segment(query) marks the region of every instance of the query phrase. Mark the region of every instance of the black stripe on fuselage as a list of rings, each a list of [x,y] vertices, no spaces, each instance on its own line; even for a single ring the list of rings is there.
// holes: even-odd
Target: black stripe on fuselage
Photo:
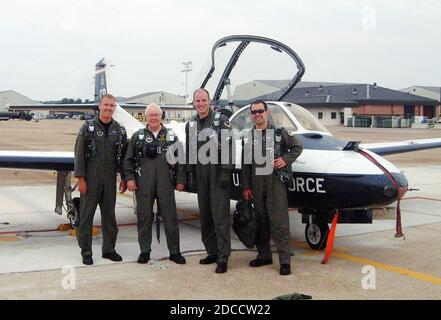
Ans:
[[[30,156],[0,156],[0,167],[3,168],[30,169],[44,170],[67,171],[74,171],[74,157],[48,157],[34,156],[28,155]]]
[[[384,190],[386,186],[393,187],[391,179],[385,174],[372,175],[354,174],[327,174],[305,173],[293,173],[293,188],[288,189],[288,201],[289,207],[300,208],[322,208],[326,209],[343,208],[355,208],[387,205],[397,200],[398,193],[395,191],[389,196],[385,195]],[[242,194],[239,171],[235,171],[233,174],[232,199],[238,200],[242,198]],[[402,187],[407,187],[407,179],[402,173],[392,173]]]

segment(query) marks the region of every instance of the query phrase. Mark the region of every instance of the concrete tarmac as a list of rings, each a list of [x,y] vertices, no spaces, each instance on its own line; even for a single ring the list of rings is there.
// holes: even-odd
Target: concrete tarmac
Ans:
[[[395,219],[376,220],[371,225],[338,225],[334,250],[329,263],[325,266],[321,264],[324,252],[310,250],[304,239],[304,227],[301,223],[300,215],[294,211],[290,213],[293,252],[292,263],[293,274],[283,277],[278,274],[277,254],[274,254],[274,264],[258,268],[249,268],[247,263],[255,257],[255,253],[246,249],[231,230],[233,250],[227,274],[214,274],[215,265],[199,265],[198,260],[206,255],[201,240],[196,195],[176,192],[181,234],[181,250],[187,258],[187,265],[177,265],[167,259],[168,255],[164,233],[161,227],[161,242],[158,244],[154,233],[151,261],[146,265],[141,265],[136,262],[139,251],[131,194],[117,196],[117,219],[120,226],[116,250],[124,257],[123,263],[115,263],[101,258],[102,234],[93,238],[94,266],[83,266],[75,237],[70,236],[68,231],[56,231],[57,225],[68,222],[65,217],[53,213],[55,193],[55,186],[0,186],[0,299],[271,299],[277,296],[297,292],[311,295],[315,299],[441,299],[441,257],[439,253],[441,226],[441,166],[431,166],[402,168],[408,178],[410,186],[420,190],[407,193],[401,204],[404,238],[394,238]],[[95,224],[100,225],[99,209],[95,218]]]

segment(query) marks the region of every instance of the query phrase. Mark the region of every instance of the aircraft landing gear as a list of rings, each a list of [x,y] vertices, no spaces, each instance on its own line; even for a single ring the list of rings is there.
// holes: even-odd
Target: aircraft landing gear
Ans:
[[[329,227],[327,223],[307,223],[305,229],[305,237],[307,242],[310,247],[311,248],[315,250],[322,250],[326,247],[328,235],[329,233]]]
[[[72,204],[70,205],[68,205],[68,209],[67,218],[69,219],[71,227],[74,229],[75,229],[79,226],[79,222],[80,202],[80,198],[78,197],[76,197],[72,199]]]
[[[67,217],[69,220],[72,228],[77,228],[79,224],[80,201],[79,197],[72,198],[72,192],[76,189],[77,185],[71,186],[71,172],[58,171],[57,174],[56,202],[55,211],[57,214],[61,215],[64,208],[67,213]],[[65,208],[64,204],[65,202]]]

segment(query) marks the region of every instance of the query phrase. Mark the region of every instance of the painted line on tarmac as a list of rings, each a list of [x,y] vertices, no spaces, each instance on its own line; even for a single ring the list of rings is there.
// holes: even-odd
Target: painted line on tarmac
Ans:
[[[371,265],[379,269],[382,269],[394,273],[402,275],[422,281],[431,283],[437,285],[441,286],[441,278],[434,276],[421,273],[411,270],[387,264],[372,260],[355,256],[339,251],[331,253],[331,257],[335,257],[352,262],[363,265]]]
[[[0,236],[0,242],[12,242],[20,240],[20,239],[17,235],[5,236],[1,235],[3,236]]]
[[[335,257],[352,262],[363,265],[371,265],[379,269],[385,270],[394,273],[402,275],[422,281],[441,286],[441,278],[434,276],[425,274],[411,270],[395,266],[372,260],[351,255],[345,252],[345,248],[334,248],[330,258]],[[323,255],[322,251],[315,250],[311,250],[310,252],[301,253],[301,255],[306,256],[312,256]],[[292,244],[297,247],[304,249],[309,248],[308,244],[298,241],[293,241]]]

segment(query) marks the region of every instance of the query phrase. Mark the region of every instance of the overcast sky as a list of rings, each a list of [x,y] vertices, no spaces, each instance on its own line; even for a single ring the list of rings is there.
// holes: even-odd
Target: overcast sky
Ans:
[[[224,36],[234,34],[250,34],[270,37],[285,43],[295,50],[303,60],[307,70],[302,80],[337,82],[377,83],[382,86],[397,89],[413,85],[441,86],[441,1],[435,0],[307,0],[231,0],[213,1],[191,0],[67,0],[49,1],[0,0],[0,91],[12,89],[36,100],[60,99],[64,97],[93,98],[94,64],[105,55],[115,66],[111,68],[112,92],[120,96],[129,96],[151,91],[163,90],[178,94],[185,94],[185,77],[182,71],[182,61],[193,61],[193,71],[189,73],[191,82],[198,75],[215,41]]]

